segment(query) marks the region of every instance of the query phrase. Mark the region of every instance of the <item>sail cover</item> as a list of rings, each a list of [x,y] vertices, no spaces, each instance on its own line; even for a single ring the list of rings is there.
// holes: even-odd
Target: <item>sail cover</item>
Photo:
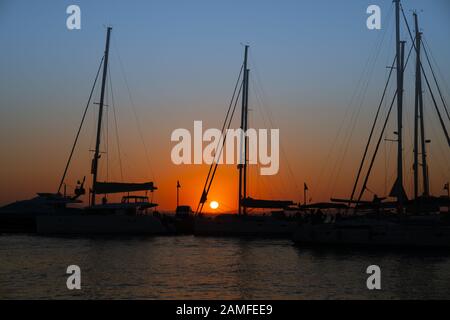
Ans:
[[[294,204],[292,201],[274,200],[261,200],[255,199],[248,197],[243,200],[242,203],[243,206],[249,208],[266,208],[277,209],[282,208],[280,209],[286,208]]]
[[[100,194],[123,193],[127,192],[140,191],[152,191],[157,189],[152,182],[140,183],[128,183],[106,182],[97,182],[95,185],[95,193]]]

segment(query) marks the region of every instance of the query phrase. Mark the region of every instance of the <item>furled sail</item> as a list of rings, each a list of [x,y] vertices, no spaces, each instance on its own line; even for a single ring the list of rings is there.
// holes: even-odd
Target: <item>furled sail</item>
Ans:
[[[407,195],[403,187],[403,184],[397,179],[394,184],[390,193],[389,196],[394,197],[400,198],[400,197],[405,200],[409,200],[408,199]]]
[[[95,193],[100,194],[122,193],[126,192],[141,191],[152,191],[157,189],[152,182],[140,183],[128,183],[106,182],[97,182],[95,185]]]

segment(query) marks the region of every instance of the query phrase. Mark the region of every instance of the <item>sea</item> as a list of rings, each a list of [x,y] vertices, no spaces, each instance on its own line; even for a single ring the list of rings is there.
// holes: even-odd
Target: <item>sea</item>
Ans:
[[[341,249],[333,248],[315,248],[296,246],[291,240],[275,239],[215,238],[188,236],[146,237],[51,237],[23,234],[2,234],[0,238],[0,299],[192,299],[269,299],[278,300],[359,299],[394,300],[413,299],[450,299],[450,251],[413,250],[380,250],[356,248]],[[68,266],[79,266],[80,289],[69,289],[67,283],[71,273],[67,273]],[[379,289],[369,289],[367,283],[370,276],[368,266],[379,266]]]

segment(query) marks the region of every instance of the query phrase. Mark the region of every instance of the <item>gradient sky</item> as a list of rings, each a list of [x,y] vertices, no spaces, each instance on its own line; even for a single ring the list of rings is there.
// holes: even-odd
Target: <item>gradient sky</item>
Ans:
[[[250,170],[250,196],[302,200],[303,182],[308,183],[313,201],[328,200],[330,196],[341,197],[348,196],[387,74],[387,68],[394,56],[392,0],[298,1],[205,1],[42,1],[0,0],[0,7],[0,204],[31,197],[37,192],[55,192],[104,49],[105,25],[113,25],[111,52],[111,77],[119,128],[121,155],[125,180],[145,181],[154,180],[159,189],[154,196],[162,209],[174,209],[177,179],[182,182],[181,202],[195,207],[199,199],[208,166],[176,166],[171,163],[171,132],[177,128],[192,129],[194,120],[203,120],[205,127],[220,128],[242,60],[243,43],[251,44],[250,63],[251,73],[250,122],[255,128],[272,127],[279,128],[282,147],[280,174],[273,177],[258,177],[256,167]],[[420,21],[427,42],[439,67],[438,73],[444,93],[449,102],[450,64],[450,5],[447,0],[404,0],[403,4],[410,19],[412,9],[421,10]],[[426,94],[427,134],[431,138],[430,167],[433,193],[441,195],[443,184],[450,179],[450,156],[429,98]],[[94,104],[90,109],[73,164],[67,178],[68,190],[72,190],[76,180],[89,175],[96,109]],[[406,73],[405,104],[405,187],[409,193],[412,189],[412,170],[413,76],[413,58]],[[221,167],[209,198],[218,201],[223,211],[235,209],[237,198],[237,177],[235,165]],[[368,187],[381,196],[390,188],[395,176],[394,145],[385,143]],[[109,110],[109,133],[108,178],[120,181],[119,159],[115,142],[113,116]],[[366,8],[373,3],[382,8],[382,31],[371,31],[366,28]],[[66,7],[71,4],[80,5],[82,14],[82,30],[69,31],[66,27]],[[393,138],[394,124],[391,120],[386,138]],[[104,160],[101,164],[101,179],[106,179],[106,165]],[[404,32],[408,49],[412,43]],[[128,93],[127,83],[130,89],[132,104]],[[99,89],[93,101],[98,101]]]

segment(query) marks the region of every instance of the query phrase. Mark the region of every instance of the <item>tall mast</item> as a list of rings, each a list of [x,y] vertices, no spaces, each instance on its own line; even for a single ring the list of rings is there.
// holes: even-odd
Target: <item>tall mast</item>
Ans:
[[[405,42],[400,40],[400,0],[394,0],[396,17],[396,53],[397,57],[396,62],[397,84],[397,133],[398,139],[397,162],[397,179],[396,184],[394,187],[397,199],[399,213],[403,212],[404,191],[403,184],[403,154],[402,156],[403,148],[402,124],[403,110],[403,83],[404,53]]]
[[[249,136],[245,135],[244,146],[244,167],[243,172],[244,170],[243,183],[243,199],[247,199],[247,184],[248,162],[248,137]],[[244,72],[246,86],[245,93],[245,123],[244,132],[247,133],[248,127],[248,110],[249,88],[249,76],[250,70],[246,68],[245,74]],[[247,213],[247,209],[245,205],[243,208],[243,214],[246,215]]]
[[[416,111],[417,115],[416,119],[415,136],[415,192],[417,188],[417,194],[415,194],[416,198],[418,195],[418,173],[419,169],[418,156],[418,135],[418,122],[420,119],[421,154],[422,160],[423,189],[423,194],[425,197],[429,196],[429,184],[428,171],[426,147],[426,143],[424,123],[423,102],[422,81],[421,58],[421,44],[422,34],[419,30],[419,26],[417,13],[414,13],[415,26],[416,34],[416,71]]]
[[[244,74],[242,86],[243,86],[242,95],[241,123],[242,136],[241,138],[240,163],[238,167],[239,171],[239,192],[238,215],[246,214],[246,207],[242,205],[243,201],[246,197],[247,181],[247,140],[246,133],[248,126],[248,121],[247,117],[248,113],[248,82],[249,70],[247,69],[248,45],[245,46],[244,60],[243,71],[244,69]]]
[[[419,37],[417,17],[416,13],[414,13],[415,24],[416,32],[415,44],[416,52],[416,67],[415,76],[416,74],[415,83],[415,101],[414,124],[414,162],[413,166],[414,174],[414,198],[417,199],[419,195],[419,148],[419,142],[418,144],[419,136],[419,97],[420,93],[419,88],[419,80],[421,76],[420,64]]]
[[[96,187],[97,181],[98,165],[98,161],[100,157],[100,150],[101,132],[102,118],[104,103],[104,97],[106,85],[108,62],[109,51],[110,35],[112,27],[108,27],[107,30],[106,44],[105,48],[103,68],[103,73],[101,89],[101,93],[99,107],[98,119],[96,140],[96,144],[95,148],[94,157],[92,161],[92,171],[93,179],[91,199],[91,205],[95,205]]]

